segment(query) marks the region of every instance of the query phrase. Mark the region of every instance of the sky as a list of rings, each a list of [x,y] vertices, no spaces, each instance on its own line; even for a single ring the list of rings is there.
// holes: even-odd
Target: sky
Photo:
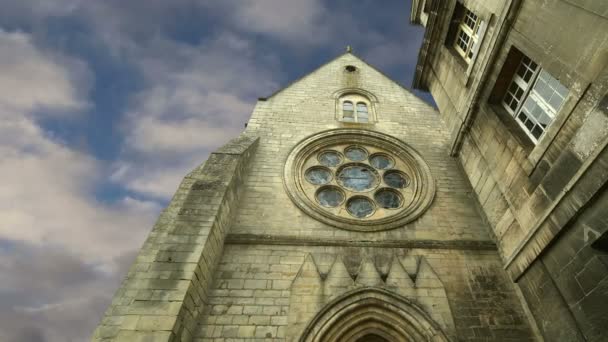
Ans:
[[[180,180],[218,147],[241,132],[258,97],[265,97],[343,53],[349,44],[357,55],[409,89],[423,33],[422,27],[409,25],[409,0],[121,0],[0,0],[0,245],[0,342],[88,341],[161,209],[167,205]],[[429,94],[418,94],[429,101]]]

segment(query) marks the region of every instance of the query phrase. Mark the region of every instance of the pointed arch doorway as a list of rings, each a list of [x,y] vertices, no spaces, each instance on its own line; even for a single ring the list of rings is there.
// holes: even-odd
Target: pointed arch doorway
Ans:
[[[358,339],[356,342],[388,342],[387,340],[382,337],[375,334],[368,334]]]
[[[351,291],[331,301],[309,323],[301,337],[299,342],[426,342],[430,341],[437,342],[450,341],[445,334],[429,315],[414,303],[388,290],[371,287],[367,287]]]

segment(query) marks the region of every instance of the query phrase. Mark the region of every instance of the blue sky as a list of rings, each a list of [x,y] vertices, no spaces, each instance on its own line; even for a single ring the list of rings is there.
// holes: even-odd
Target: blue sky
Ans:
[[[331,0],[104,0],[0,0],[0,218],[0,341],[85,341],[96,325],[160,210],[166,205],[184,174],[205,160],[210,152],[242,131],[257,98],[266,96],[342,53],[347,45],[352,45],[355,53],[400,83],[409,88],[423,33],[422,28],[409,25],[409,2],[404,0],[363,1]]]

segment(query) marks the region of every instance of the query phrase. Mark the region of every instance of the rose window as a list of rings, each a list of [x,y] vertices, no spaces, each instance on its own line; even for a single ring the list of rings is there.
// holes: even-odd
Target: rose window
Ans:
[[[371,231],[395,228],[404,225],[419,216],[431,203],[434,192],[434,184],[428,167],[417,152],[404,143],[392,137],[382,134],[368,131],[351,129],[341,129],[321,133],[307,139],[295,148],[288,159],[285,171],[285,184],[290,196],[299,207],[312,216],[331,225],[350,230]]]

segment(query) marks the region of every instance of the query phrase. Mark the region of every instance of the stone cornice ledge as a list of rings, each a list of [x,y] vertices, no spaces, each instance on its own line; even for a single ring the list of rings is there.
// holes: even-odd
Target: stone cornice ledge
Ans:
[[[390,240],[384,241],[362,240],[337,239],[327,238],[303,237],[275,235],[255,234],[228,234],[225,241],[226,244],[238,244],[253,245],[257,244],[268,245],[288,245],[311,246],[364,247],[403,248],[442,249],[469,250],[481,250],[496,251],[497,248],[494,242],[489,240]]]

